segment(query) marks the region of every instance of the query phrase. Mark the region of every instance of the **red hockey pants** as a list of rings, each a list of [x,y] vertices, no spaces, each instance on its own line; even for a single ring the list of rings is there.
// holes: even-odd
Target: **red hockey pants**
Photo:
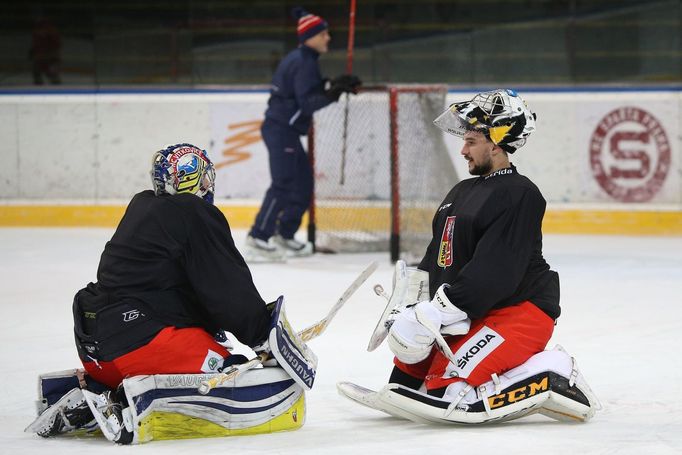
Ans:
[[[126,377],[138,375],[188,373],[217,372],[216,367],[222,366],[222,359],[230,355],[226,348],[217,343],[212,336],[202,329],[198,328],[182,328],[168,327],[163,329],[147,344],[108,362],[83,362],[85,369],[93,379],[115,389]]]
[[[424,379],[427,390],[433,390],[445,387],[451,383],[464,380],[474,386],[478,386],[490,380],[493,373],[500,374],[525,362],[533,355],[545,349],[553,333],[554,321],[541,310],[530,302],[526,301],[521,304],[491,311],[483,318],[472,321],[470,330],[466,335],[447,337],[447,341],[458,363],[454,365],[435,347],[428,358],[416,364],[405,364],[394,358],[394,363],[399,369],[413,377]]]

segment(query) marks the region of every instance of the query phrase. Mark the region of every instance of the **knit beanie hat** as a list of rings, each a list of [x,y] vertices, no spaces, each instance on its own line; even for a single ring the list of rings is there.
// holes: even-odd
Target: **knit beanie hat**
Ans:
[[[320,17],[307,12],[301,7],[297,7],[292,10],[293,17],[298,20],[297,31],[299,43],[303,43],[308,39],[327,29],[328,29],[328,23]]]

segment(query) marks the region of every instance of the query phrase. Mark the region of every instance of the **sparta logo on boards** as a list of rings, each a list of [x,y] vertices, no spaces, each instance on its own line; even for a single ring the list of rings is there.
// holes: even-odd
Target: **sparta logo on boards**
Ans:
[[[623,202],[646,202],[652,200],[661,189],[671,169],[671,144],[663,126],[652,114],[641,108],[630,106],[626,106],[611,111],[602,118],[591,136],[589,148],[590,169],[599,186],[613,199]]]

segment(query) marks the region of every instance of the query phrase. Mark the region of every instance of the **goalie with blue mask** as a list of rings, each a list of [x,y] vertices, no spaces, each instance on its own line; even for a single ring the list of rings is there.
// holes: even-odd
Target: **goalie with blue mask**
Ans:
[[[95,418],[106,437],[118,443],[134,442],[138,430],[127,424],[134,420],[139,425],[148,409],[134,409],[126,414],[126,396],[137,400],[137,393],[119,387],[125,379],[143,375],[204,374],[219,373],[226,366],[247,361],[244,355],[231,355],[224,338],[216,339],[214,334],[228,332],[258,353],[271,351],[268,340],[275,327],[290,327],[281,321],[284,316],[282,297],[268,306],[256,288],[249,269],[235,245],[228,222],[220,210],[213,205],[215,173],[213,165],[205,151],[191,144],[183,143],[170,146],[153,154],[151,175],[154,189],[140,192],[133,197],[110,241],[105,244],[97,272],[97,281],[78,291],[73,302],[74,327],[77,350],[88,377],[76,390],[69,390],[29,428],[42,436],[52,436],[76,429]],[[300,385],[280,368],[272,368],[280,373],[267,373],[280,383],[275,394],[286,393],[288,406],[302,406],[303,390],[312,387],[312,380]],[[212,424],[230,421],[233,429],[236,416],[229,414],[235,405],[232,396],[226,415],[216,416],[217,411],[207,404],[207,419]],[[200,417],[202,407],[193,395],[195,389],[182,391],[194,401],[188,415]],[[314,377],[316,359],[310,351],[308,361],[309,377]],[[261,423],[266,424],[278,414],[270,409]],[[301,414],[296,425],[280,424],[282,430],[302,425]],[[184,409],[169,409],[164,401],[164,412],[185,413]],[[239,412],[256,422],[260,420],[247,410]],[[271,396],[267,386],[258,396]],[[227,434],[217,427],[210,435]],[[80,388],[95,390],[98,394],[92,395]],[[253,387],[253,376],[246,381]],[[82,387],[94,382],[96,387]],[[214,400],[220,391],[209,397]]]

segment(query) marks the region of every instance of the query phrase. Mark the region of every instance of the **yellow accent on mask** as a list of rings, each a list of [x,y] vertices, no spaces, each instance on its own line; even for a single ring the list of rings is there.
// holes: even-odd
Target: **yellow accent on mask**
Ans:
[[[200,162],[198,166],[196,171],[189,174],[186,174],[178,179],[178,184],[177,193],[190,193],[195,194],[198,190],[200,186],[201,180],[204,174],[204,170],[206,166],[202,161],[197,158]]]
[[[497,145],[501,141],[502,141],[512,126],[508,126],[504,125],[505,126],[501,126],[489,128],[489,133],[491,141]]]

